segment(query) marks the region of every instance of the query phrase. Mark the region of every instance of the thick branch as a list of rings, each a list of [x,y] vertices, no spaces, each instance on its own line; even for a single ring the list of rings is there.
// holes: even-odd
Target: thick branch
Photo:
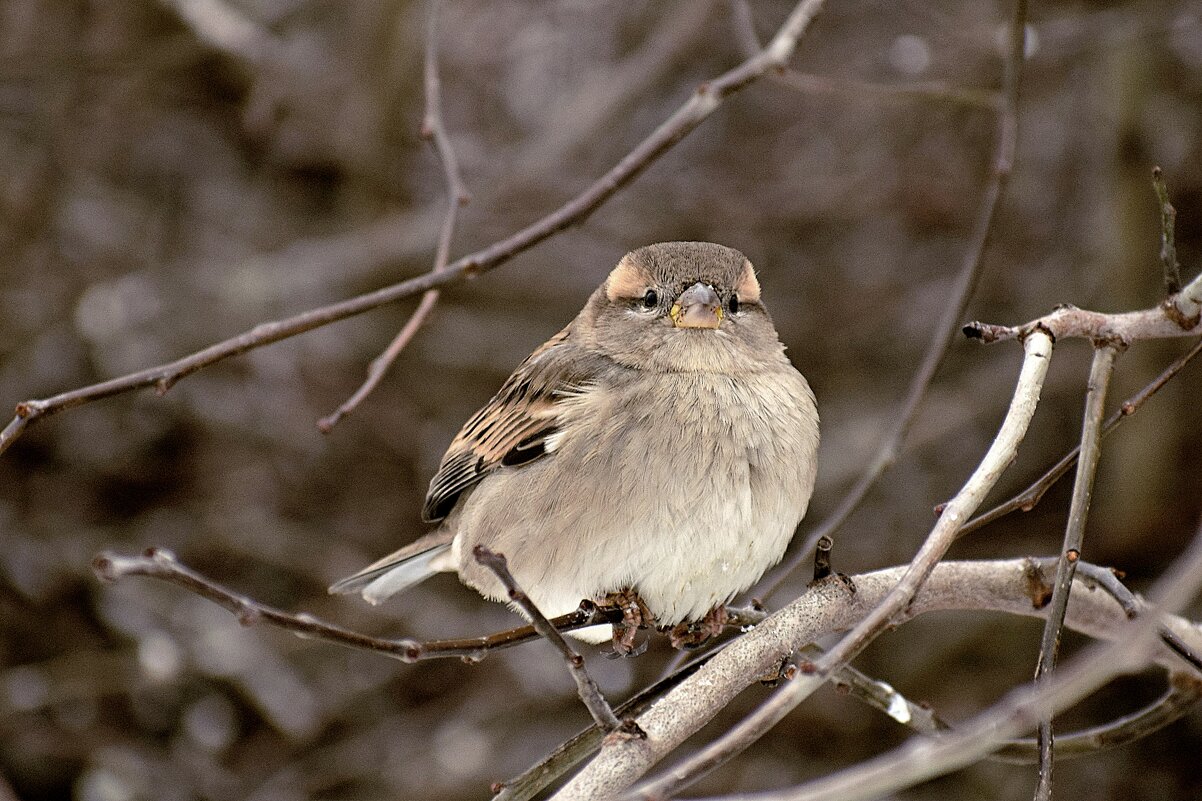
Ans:
[[[230,357],[318,328],[492,269],[551,236],[583,220],[708,118],[729,97],[769,71],[785,65],[797,46],[798,40],[822,5],[822,0],[801,0],[769,44],[758,54],[701,86],[673,114],[607,172],[572,200],[517,233],[457,260],[440,272],[434,271],[367,293],[258,326],[177,360],[106,381],[42,399],[33,399],[17,404],[15,416],[0,433],[0,453],[4,452],[30,423],[44,416],[107,397],[154,385],[160,395],[184,377]]]
[[[1170,613],[1186,605],[1202,585],[1202,531],[1187,550],[1157,583],[1151,595],[1156,603],[1134,621],[1116,622],[1107,636],[1113,641],[1085,650],[1043,687],[1025,686],[1013,691],[988,710],[940,738],[916,738],[893,751],[842,772],[799,787],[781,791],[724,797],[722,801],[864,801],[887,795],[973,763],[999,748],[1005,741],[1031,729],[1040,717],[1067,708],[1115,677],[1145,664],[1147,660],[1164,654],[1164,648],[1156,642],[1157,630],[1162,623],[1177,631],[1181,621]],[[1083,593],[1074,593],[1070,605],[1070,625],[1076,606]],[[1190,623],[1191,638],[1196,642],[1202,629]]]
[[[964,326],[963,333],[969,338],[988,343],[1022,338],[1037,329],[1044,330],[1055,338],[1085,338],[1097,341],[1113,341],[1128,345],[1140,340],[1202,335],[1202,274],[1162,305],[1149,309],[1119,313],[1105,313],[1086,310],[1069,305],[1061,306],[1049,314],[1018,326],[1005,326],[974,321]]]
[[[885,598],[908,568],[902,566],[852,577],[857,591],[853,595],[841,581],[823,582],[715,655],[711,661],[636,720],[648,736],[646,740],[609,746],[555,797],[556,801],[609,798],[615,796],[720,712],[739,692],[799,648],[828,633],[843,630],[863,619]],[[897,623],[902,623],[927,612],[960,609],[986,610],[1040,618],[1044,613],[1031,594],[1040,568],[1028,559],[971,562],[951,561],[939,564]],[[1121,605],[1103,590],[1094,590],[1078,576],[1078,587],[1071,597],[1067,622],[1070,628],[1097,639],[1124,638],[1123,624],[1128,618]],[[1164,623],[1193,647],[1202,646],[1202,628],[1175,616]],[[1159,663],[1179,670],[1181,662],[1168,648],[1160,648],[1152,658]],[[793,682],[806,679],[804,671]]]

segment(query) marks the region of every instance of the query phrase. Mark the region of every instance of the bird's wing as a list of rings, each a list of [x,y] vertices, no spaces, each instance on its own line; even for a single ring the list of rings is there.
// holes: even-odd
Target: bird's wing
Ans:
[[[574,343],[571,324],[528,357],[506,381],[494,397],[467,421],[450,445],[429,487],[423,510],[423,519],[431,523],[446,518],[463,492],[500,467],[515,467],[532,462],[548,453],[548,439],[560,429],[564,400],[589,390],[594,383],[599,367],[597,358]]]

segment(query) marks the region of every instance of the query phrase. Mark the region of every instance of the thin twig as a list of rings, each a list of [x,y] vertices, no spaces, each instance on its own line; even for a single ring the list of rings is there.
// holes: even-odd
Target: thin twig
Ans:
[[[1051,602],[1043,633],[1035,674],[1036,686],[1047,685],[1055,668],[1074,574],[1082,552],[1085,526],[1088,516],[1100,452],[1101,430],[1107,392],[1119,350],[1115,343],[1101,343],[1096,347],[1089,376],[1078,464],[1064,539],[1054,583]],[[1036,801],[1050,801],[1052,792],[1053,748],[1053,734],[1050,716],[1040,720],[1038,729],[1039,761],[1038,783],[1035,795]]]
[[[507,561],[503,554],[494,552],[482,545],[475,545],[473,555],[477,562],[492,571],[504,587],[510,600],[519,607],[539,634],[550,642],[562,655],[577,686],[579,697],[599,727],[608,733],[624,728],[632,734],[641,734],[631,721],[631,727],[624,727],[586,669],[583,657],[569,646],[561,634],[547,619],[528,595],[519,587],[507,566]]]
[[[957,536],[963,536],[979,529],[1015,511],[1028,512],[1036,506],[1048,490],[1076,463],[1080,450],[1079,444],[1049,468],[1034,482],[1025,489],[986,512],[975,517],[961,528]],[[1191,349],[1176,359],[1156,378],[1122,403],[1108,418],[1102,431],[1103,438],[1116,428],[1127,418],[1134,414],[1154,395],[1202,351],[1202,338]],[[935,511],[939,514],[945,504],[940,504]]]
[[[831,553],[833,549],[833,540],[828,537],[822,537],[817,541],[814,555],[813,572],[813,576],[812,580],[815,582],[823,580],[830,576],[832,572]]]
[[[29,424],[45,416],[103,398],[153,385],[161,395],[182,378],[230,357],[318,328],[459,280],[483,274],[568,227],[581,222],[707,119],[726,99],[769,72],[784,66],[795,50],[800,38],[821,6],[823,0],[801,0],[766,47],[736,67],[699,86],[681,106],[610,169],[577,196],[544,217],[508,237],[452,262],[441,272],[432,271],[392,285],[282,319],[262,323],[241,334],[219,342],[177,360],[42,399],[31,399],[17,404],[15,416],[0,433],[0,453],[4,452]]]
[[[1175,228],[1176,210],[1171,203],[1161,167],[1153,167],[1152,178],[1153,187],[1160,207],[1161,237],[1160,259],[1162,264],[1166,296],[1172,296],[1181,290],[1180,266],[1177,257],[1175,242]]]
[[[232,612],[242,625],[252,625],[262,621],[308,639],[320,639],[361,650],[381,653],[407,663],[436,658],[460,658],[469,662],[478,662],[493,651],[536,640],[541,635],[530,625],[478,638],[422,642],[408,638],[394,639],[379,638],[342,628],[305,613],[288,613],[235,592],[184,565],[169,551],[151,548],[139,556],[125,556],[107,552],[99,553],[92,563],[97,577],[107,581],[116,581],[126,576],[137,575],[159,579],[191,591]],[[562,631],[621,621],[620,610],[585,604],[576,611],[556,618],[551,622]]]
[[[424,66],[424,82],[426,103],[421,132],[422,137],[433,141],[442,166],[447,193],[447,205],[437,242],[433,271],[440,274],[447,268],[452,240],[457,223],[460,208],[470,202],[471,197],[463,181],[459,165],[442,117],[441,84],[438,68],[438,23],[439,0],[430,0]],[[320,419],[316,425],[324,433],[329,433],[342,418],[353,411],[376,387],[392,365],[425,322],[437,303],[440,289],[430,289],[424,293],[416,309],[385,350],[371,362],[366,380],[348,399],[329,415]]]
[[[792,553],[757,590],[758,597],[768,600],[806,559],[820,538],[832,536],[860,505],[880,477],[896,460],[902,444],[917,417],[927,392],[953,341],[965,310],[979,279],[985,251],[1014,162],[1017,137],[1017,108],[1025,42],[1025,0],[1019,0],[1012,25],[1013,35],[1003,74],[1001,98],[998,109],[990,175],[978,206],[972,229],[959,271],[942,306],[943,312],[932,333],[921,363],[912,378],[900,411],[869,465],[832,513],[799,543],[791,545]]]

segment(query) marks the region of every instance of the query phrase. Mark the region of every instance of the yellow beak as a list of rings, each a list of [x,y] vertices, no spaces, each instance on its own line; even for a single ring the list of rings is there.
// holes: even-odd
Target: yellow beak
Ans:
[[[723,311],[720,299],[712,286],[699,282],[682,292],[670,310],[670,316],[676,328],[689,328],[718,329],[723,317]]]

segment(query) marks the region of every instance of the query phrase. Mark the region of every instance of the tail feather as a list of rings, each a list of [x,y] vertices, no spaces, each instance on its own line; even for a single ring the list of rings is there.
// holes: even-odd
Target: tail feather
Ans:
[[[331,585],[328,591],[332,594],[345,594],[358,593],[371,604],[378,604],[395,594],[422,581],[437,572],[453,569],[444,555],[449,555],[451,542],[429,543],[424,549],[415,549],[412,544],[378,561],[358,572]]]

